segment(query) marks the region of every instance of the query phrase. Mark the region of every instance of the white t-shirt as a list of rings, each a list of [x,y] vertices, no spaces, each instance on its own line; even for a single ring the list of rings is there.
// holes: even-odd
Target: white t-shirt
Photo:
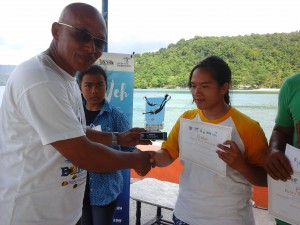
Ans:
[[[180,220],[191,225],[254,225],[255,223],[253,214],[251,197],[252,193],[252,185],[242,174],[228,165],[226,169],[226,178],[214,173],[209,170],[199,166],[188,160],[181,159],[183,166],[183,170],[180,177],[179,189],[179,193],[174,210],[174,215]],[[258,123],[232,107],[225,115],[220,118],[213,120],[206,118],[202,110],[196,109],[186,111],[180,116],[183,118],[231,127],[232,127],[232,135],[231,139],[236,143],[245,159],[253,165],[262,166],[267,148],[267,141],[263,131]],[[162,148],[167,150],[173,158],[180,157],[180,141],[182,137],[180,135],[180,120],[178,120],[171,131],[166,141],[162,143]],[[197,150],[201,151],[201,147]]]
[[[222,177],[206,169],[200,167],[190,162],[181,160],[184,167],[184,169],[180,177],[180,191],[174,211],[176,217],[181,218],[190,225],[200,225],[204,224],[217,225],[255,225],[253,214],[251,201],[250,200],[252,192],[251,184],[237,171],[228,166],[227,165],[226,177]],[[232,136],[232,140],[236,142],[243,154],[244,151],[244,144],[236,129],[234,122],[231,117],[221,123],[219,124],[233,128]],[[198,115],[195,119],[197,121],[201,121]]]
[[[75,79],[56,65],[50,58],[43,53],[19,65],[11,75],[7,83],[0,112],[0,225],[75,225],[81,214],[82,201],[85,187],[86,171],[78,168],[65,158],[50,144],[56,141],[85,136],[85,119],[81,99],[80,91]]]

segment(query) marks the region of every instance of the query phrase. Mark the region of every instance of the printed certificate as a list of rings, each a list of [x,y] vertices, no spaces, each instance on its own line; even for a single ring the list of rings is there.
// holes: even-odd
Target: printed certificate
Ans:
[[[290,160],[294,173],[292,176],[292,179],[285,182],[281,181],[277,181],[268,176],[268,183],[269,197],[268,195],[269,202],[268,206],[270,214],[277,218],[289,223],[296,225],[300,225],[300,218],[299,214],[300,210],[300,150],[292,146],[287,144],[285,153],[288,159]]]
[[[208,123],[201,122],[180,118],[180,133],[179,137],[180,155],[180,159],[184,160],[188,160],[192,162],[224,177],[226,176],[226,163],[219,158],[216,150],[218,149],[217,144],[222,144],[227,140],[231,140],[231,136],[232,128],[224,126]]]

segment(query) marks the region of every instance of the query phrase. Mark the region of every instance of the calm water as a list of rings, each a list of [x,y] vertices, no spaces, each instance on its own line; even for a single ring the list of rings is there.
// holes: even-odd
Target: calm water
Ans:
[[[133,126],[138,127],[144,127],[144,115],[141,113],[145,112],[145,104],[144,97],[164,97],[165,93],[171,95],[171,100],[166,103],[164,131],[169,132],[180,115],[186,110],[195,108],[194,104],[192,104],[192,98],[189,90],[161,89],[135,89],[134,93],[133,114]],[[268,140],[269,138],[273,127],[277,109],[277,100],[278,94],[277,92],[263,91],[234,91],[230,94],[232,105],[247,115],[258,121],[264,130]],[[0,86],[0,102],[2,102],[2,95],[5,87]]]
[[[145,105],[144,96],[149,97],[164,97],[165,94],[169,94],[171,96],[171,100],[166,103],[164,131],[169,132],[180,115],[186,110],[195,108],[195,106],[192,102],[192,98],[189,90],[155,89],[148,90],[142,89],[135,89],[134,95],[133,112],[133,126],[144,127],[144,115],[141,113],[145,112]],[[277,104],[278,92],[268,91],[259,91],[232,91],[230,96],[232,105],[242,112],[254,119],[258,121],[265,132],[267,139],[269,139],[272,129],[274,125],[274,120],[276,115],[277,109]]]

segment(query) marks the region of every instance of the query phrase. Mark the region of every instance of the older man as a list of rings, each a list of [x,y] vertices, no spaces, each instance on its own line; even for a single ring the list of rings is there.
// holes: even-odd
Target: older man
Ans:
[[[79,89],[74,76],[77,71],[83,71],[90,67],[102,54],[102,50],[106,43],[106,28],[104,20],[99,11],[92,6],[82,3],[73,3],[64,8],[58,21],[53,23],[51,31],[53,39],[49,48],[44,52],[20,64],[11,75],[7,83],[0,112],[0,225],[66,225],[76,224],[81,214],[82,201],[85,187],[86,170],[97,172],[109,172],[117,169],[132,168],[142,175],[146,174],[151,168],[148,154],[138,150],[132,153],[114,151],[104,145],[115,143],[126,146],[141,144],[139,132],[143,130],[138,128],[115,135],[111,133],[102,133],[85,128],[85,118]]]

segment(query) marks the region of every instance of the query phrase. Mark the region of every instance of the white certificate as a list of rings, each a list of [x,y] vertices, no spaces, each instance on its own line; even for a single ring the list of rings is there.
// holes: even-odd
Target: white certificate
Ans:
[[[224,177],[226,176],[226,163],[218,157],[216,150],[219,149],[216,144],[222,144],[227,140],[231,140],[231,136],[232,128],[224,126],[208,123],[185,119],[181,117],[180,122],[179,140],[180,152],[180,158],[183,160],[187,160],[192,162]]]
[[[290,145],[287,145],[285,153],[288,159],[290,160],[294,173],[292,176],[292,179],[285,182],[281,181],[277,181],[268,176],[268,185],[269,195],[268,197],[269,201],[268,205],[269,213],[275,217],[291,224],[298,225],[300,224],[300,150]]]

